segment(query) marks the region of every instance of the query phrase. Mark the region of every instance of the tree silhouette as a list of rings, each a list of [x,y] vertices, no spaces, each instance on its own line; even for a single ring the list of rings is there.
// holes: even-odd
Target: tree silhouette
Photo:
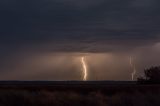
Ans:
[[[154,83],[152,84],[160,83],[160,66],[155,66],[157,67],[152,67],[148,69],[145,69],[144,72],[145,76],[144,77],[140,77],[136,80],[138,80],[138,82],[143,83]]]

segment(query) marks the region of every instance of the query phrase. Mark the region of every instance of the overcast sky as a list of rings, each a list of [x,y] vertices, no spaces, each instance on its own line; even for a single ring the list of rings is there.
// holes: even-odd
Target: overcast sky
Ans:
[[[137,70],[136,76],[143,75],[143,69],[152,66],[159,65],[160,61],[159,52],[160,54],[160,19],[160,13],[159,0],[25,0],[0,0],[0,59],[0,79],[5,80],[81,80],[82,76],[80,58],[86,55],[86,62],[88,66],[89,74],[88,80],[131,80],[131,75],[132,69],[129,64],[129,58],[130,56],[134,57],[133,61],[136,66]]]

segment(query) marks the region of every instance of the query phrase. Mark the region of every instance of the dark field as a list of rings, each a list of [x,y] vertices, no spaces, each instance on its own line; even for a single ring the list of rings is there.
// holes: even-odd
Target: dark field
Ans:
[[[160,106],[160,85],[144,85],[136,84],[136,82],[127,82],[101,81],[95,82],[97,81],[82,82],[84,81],[65,81],[67,82],[61,81],[54,82],[44,81],[32,81],[28,82],[24,81],[18,82],[20,81],[2,81],[4,82],[0,82],[0,106]]]

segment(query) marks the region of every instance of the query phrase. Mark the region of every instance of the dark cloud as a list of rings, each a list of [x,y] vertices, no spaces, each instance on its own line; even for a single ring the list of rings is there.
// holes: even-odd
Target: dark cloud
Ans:
[[[70,53],[72,56],[75,53],[80,53],[80,55],[87,55],[82,53],[123,53],[127,56],[129,56],[137,50],[138,54],[135,55],[140,58],[139,48],[146,47],[151,47],[156,44],[159,40],[160,34],[159,27],[160,29],[160,13],[159,0],[29,0],[25,1],[21,0],[1,0],[0,3],[0,56],[1,60],[0,61],[1,73],[4,72],[4,77],[14,74],[16,79],[16,73],[23,74],[20,70],[27,69],[31,71],[25,71],[28,76],[32,76],[32,71],[34,72],[33,77],[34,77],[36,73],[34,70],[40,70],[40,68],[36,68],[37,62],[34,63],[34,69],[32,63],[34,57],[39,56],[34,61],[44,56],[49,54],[64,53]],[[65,70],[75,69],[74,65],[67,65]],[[44,68],[44,70],[52,70],[53,66],[52,68]],[[113,70],[113,73],[118,79],[117,74]],[[143,54],[148,50],[142,50]],[[100,70],[106,72],[105,68]],[[121,79],[123,79],[123,75],[118,78]],[[98,69],[94,68],[93,70],[97,71]],[[63,59],[61,60],[67,61],[67,59]],[[63,69],[59,69],[60,70],[59,74]],[[158,63],[157,61],[151,63]],[[31,64],[29,66],[24,64]],[[153,52],[157,53],[157,51],[153,51]],[[151,55],[155,55],[152,52]],[[143,55],[141,58],[145,58]],[[30,63],[26,63],[27,60]],[[49,75],[46,73],[46,77]],[[127,73],[125,79],[127,79]],[[52,57],[47,57],[48,59]],[[42,71],[43,75],[45,73]],[[59,58],[62,56],[58,56]]]
[[[1,42],[18,42],[22,43],[24,42],[29,43],[55,41],[61,41],[65,40],[68,44],[74,40],[82,42],[86,39],[90,39],[94,41],[91,42],[101,42],[101,39],[106,40],[111,39],[115,40],[124,39],[128,40],[135,39],[154,39],[159,33],[159,25],[160,23],[159,18],[160,16],[159,11],[160,9],[158,5],[159,0],[151,0],[153,1],[148,0],[144,2],[144,0],[135,1],[129,0],[99,0],[101,1],[93,0],[30,0],[26,1],[16,0],[1,0],[1,5],[0,9],[1,17],[0,19],[1,23],[0,27],[1,31],[0,30],[1,38]],[[97,39],[99,40],[93,40],[93,38]]]

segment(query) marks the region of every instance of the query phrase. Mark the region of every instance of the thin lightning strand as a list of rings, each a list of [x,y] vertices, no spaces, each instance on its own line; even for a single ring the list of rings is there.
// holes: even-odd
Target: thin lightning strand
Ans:
[[[132,77],[132,82],[134,79],[134,77],[136,73],[136,68],[134,64],[133,63],[132,57],[130,57],[130,66],[133,68],[133,72],[131,73]]]
[[[86,64],[85,59],[85,57],[83,57],[82,56],[81,61],[83,68],[83,73],[84,77],[83,75],[83,81],[86,81],[87,79],[88,73]]]

